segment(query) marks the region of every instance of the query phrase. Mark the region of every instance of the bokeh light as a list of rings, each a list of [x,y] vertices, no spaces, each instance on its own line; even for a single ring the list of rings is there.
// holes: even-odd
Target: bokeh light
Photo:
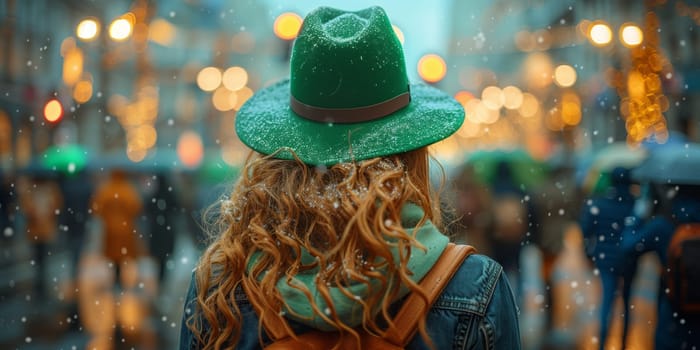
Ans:
[[[232,91],[236,91],[242,88],[247,84],[248,80],[248,75],[247,71],[243,68],[238,66],[234,66],[229,68],[224,71],[222,78],[222,82],[223,86]]]
[[[481,98],[484,105],[486,107],[493,110],[497,110],[501,108],[505,102],[505,98],[502,91],[499,87],[495,86],[487,86],[482,92]]]
[[[447,66],[443,58],[436,54],[427,54],[420,58],[419,62],[417,67],[419,76],[424,80],[429,83],[435,83],[441,80],[445,75],[447,71]]]
[[[467,91],[462,90],[457,92],[454,96],[455,100],[459,101],[458,102],[464,106],[467,102],[475,98],[473,94]]]
[[[167,21],[160,18],[158,18],[153,20],[148,28],[148,36],[149,40],[164,46],[170,45],[174,42],[176,34],[176,29],[174,25]]]
[[[133,25],[128,19],[124,18],[118,18],[111,23],[109,29],[109,37],[116,41],[121,41],[125,40],[130,37],[133,29]]]
[[[522,90],[515,86],[505,86],[502,91],[504,100],[503,106],[508,109],[517,110],[522,105],[523,101],[523,95]]]
[[[177,144],[177,154],[183,165],[192,168],[198,166],[202,161],[204,153],[204,149],[202,140],[199,134],[196,132],[188,130],[182,133]]]
[[[90,18],[86,18],[79,23],[76,29],[76,36],[82,40],[87,41],[94,40],[99,34],[99,24],[96,19]]]
[[[641,44],[643,40],[643,33],[641,29],[636,25],[632,23],[626,23],[621,26],[620,31],[620,39],[623,44],[628,47],[635,47]]]
[[[52,122],[56,122],[62,118],[63,112],[63,108],[61,104],[56,98],[50,100],[45,104],[44,111],[44,116],[47,121]]]
[[[392,25],[392,27],[399,41],[403,46],[405,39],[404,35],[402,31],[398,26],[394,25]]]
[[[591,41],[594,45],[600,46],[604,46],[608,44],[612,41],[612,33],[611,29],[609,25],[601,21],[597,21],[590,26],[588,34]]]
[[[215,108],[219,111],[223,112],[232,110],[236,105],[237,100],[237,96],[235,92],[228,89],[224,87],[219,87],[221,88],[216,89],[212,95],[212,102]]]
[[[527,56],[523,64],[523,80],[527,85],[529,89],[542,89],[551,85],[553,78],[553,70],[554,70],[551,58],[548,54],[540,52],[533,52]]]
[[[221,72],[218,68],[214,67],[204,67],[198,74],[196,79],[198,87],[204,91],[213,91],[219,87],[222,81],[222,76]]]
[[[566,64],[557,66],[554,72],[554,80],[557,85],[561,87],[570,87],[574,85],[577,79],[577,75],[576,70],[571,66]]]
[[[291,40],[295,39],[300,29],[303,22],[302,17],[295,13],[291,12],[287,12],[278,16],[275,20],[273,25],[273,29],[276,36],[284,40]]]
[[[521,105],[518,110],[520,114],[524,117],[531,117],[535,116],[538,112],[540,108],[540,104],[538,99],[532,94],[527,92],[523,94],[523,100]]]
[[[83,104],[90,100],[92,96],[93,92],[93,83],[89,80],[81,80],[77,83],[76,83],[73,89],[73,98],[77,103]]]

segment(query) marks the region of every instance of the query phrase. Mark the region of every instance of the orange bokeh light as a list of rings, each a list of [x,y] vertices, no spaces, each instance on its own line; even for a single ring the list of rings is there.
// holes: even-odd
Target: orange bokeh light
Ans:
[[[290,40],[295,39],[301,27],[303,20],[298,14],[291,12],[287,12],[278,16],[273,24],[273,28],[275,35],[284,40]]]
[[[446,74],[447,70],[447,66],[443,58],[436,54],[428,54],[420,58],[418,65],[418,72],[421,78],[427,82],[432,83],[440,81]]]

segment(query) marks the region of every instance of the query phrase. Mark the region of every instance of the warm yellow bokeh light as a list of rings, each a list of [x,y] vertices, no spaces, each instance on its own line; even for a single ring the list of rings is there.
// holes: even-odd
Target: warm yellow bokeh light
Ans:
[[[138,141],[145,148],[150,148],[154,146],[157,140],[157,131],[153,125],[147,124],[142,124],[130,130],[129,134],[127,136],[130,142]]]
[[[199,88],[205,91],[212,91],[216,89],[220,86],[222,80],[222,76],[221,72],[218,68],[214,67],[206,67],[201,70],[197,75],[196,81]]]
[[[62,73],[63,82],[68,86],[71,86],[78,82],[83,74],[84,68],[84,55],[81,49],[77,47],[72,47],[74,48],[68,50],[64,55],[64,59]]]
[[[243,87],[243,88],[236,91],[236,100],[234,108],[236,111],[240,109],[245,102],[251,97],[252,97],[254,93],[253,90],[248,87]]]
[[[130,161],[138,163],[144,160],[148,153],[148,150],[139,143],[137,142],[131,142],[127,144],[126,153],[127,157]]]
[[[170,45],[174,41],[176,34],[176,30],[175,26],[166,20],[158,18],[152,21],[148,29],[148,36],[149,40],[164,46]]]
[[[477,113],[477,117],[481,123],[486,124],[493,124],[497,122],[500,118],[500,110],[495,110],[490,108],[485,105],[484,100],[476,109]]]
[[[621,26],[620,33],[620,39],[623,44],[628,47],[633,47],[637,46],[641,44],[643,40],[643,33],[641,29],[636,25],[630,23],[625,25]]]
[[[581,108],[580,99],[577,94],[571,92],[567,92],[562,96],[561,111],[561,121],[565,124],[570,126],[574,126],[579,124],[581,120]]]
[[[72,37],[68,37],[63,40],[60,47],[60,52],[61,56],[65,56],[67,54],[71,51],[77,48],[77,44],[74,38]]]
[[[427,82],[432,83],[440,81],[445,75],[447,71],[447,66],[443,58],[436,54],[429,54],[422,56],[418,63],[417,69],[420,77]]]
[[[237,97],[236,93],[224,87],[220,87],[213,93],[212,98],[212,102],[215,108],[219,111],[223,112],[232,110],[235,106],[237,101]]]
[[[242,88],[247,84],[248,80],[248,75],[247,71],[243,68],[238,66],[227,68],[222,77],[222,82],[223,86],[232,91],[236,91]]]
[[[612,32],[609,25],[603,22],[596,22],[590,26],[588,34],[589,34],[589,37],[593,44],[597,45],[602,46],[606,45],[610,43],[612,39]]]
[[[109,28],[109,35],[113,40],[118,41],[122,41],[127,39],[131,35],[133,27],[131,22],[123,17],[118,19],[114,20],[111,24]]]
[[[75,84],[73,91],[73,97],[76,102],[83,104],[87,102],[92,96],[93,90],[93,86],[91,81],[87,80],[82,80]]]
[[[99,25],[96,19],[88,18],[81,21],[78,25],[76,29],[76,36],[82,40],[89,41],[94,39],[98,36],[99,32]]]
[[[554,74],[554,80],[557,85],[561,87],[569,87],[574,85],[577,79],[577,75],[576,70],[572,66],[568,65],[560,65],[556,67]]]
[[[495,86],[487,86],[482,92],[481,98],[484,105],[486,107],[493,110],[497,110],[501,108],[505,102],[505,98],[502,91],[499,87]]]
[[[550,56],[543,52],[534,52],[529,54],[523,63],[523,69],[522,67],[524,81],[529,89],[542,89],[547,87],[552,84],[554,67]]]
[[[634,70],[630,71],[628,75],[627,86],[629,96],[634,99],[640,99],[644,97],[646,92],[644,77],[639,71]]]
[[[295,13],[290,12],[286,12],[278,16],[275,20],[273,27],[274,32],[276,36],[284,40],[290,40],[295,39],[300,29],[303,22],[302,17]]]
[[[63,109],[61,103],[56,99],[52,99],[48,102],[47,102],[44,108],[44,116],[47,121],[51,122],[55,122],[61,119],[63,113]]]
[[[392,25],[392,27],[398,39],[403,46],[405,38],[403,33],[399,27],[395,25]]]
[[[518,110],[520,114],[524,117],[531,117],[535,116],[538,112],[540,108],[540,104],[538,100],[535,96],[530,93],[523,93],[523,99],[522,104]]]
[[[479,124],[480,122],[477,114],[477,110],[481,104],[480,99],[475,98],[468,101],[464,106],[465,113],[465,117],[466,121],[468,121],[473,124]]]
[[[502,89],[504,100],[503,106],[508,109],[514,110],[520,108],[523,102],[523,95],[522,90],[515,86],[508,86]]]

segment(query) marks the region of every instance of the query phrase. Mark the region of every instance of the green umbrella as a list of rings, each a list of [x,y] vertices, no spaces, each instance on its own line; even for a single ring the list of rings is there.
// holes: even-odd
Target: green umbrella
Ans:
[[[58,171],[58,172],[66,174],[72,174],[80,171],[86,167],[88,160],[88,152],[84,147],[78,144],[64,144],[49,147],[42,155],[41,162],[43,166],[50,170]]]
[[[513,175],[515,181],[514,185],[530,188],[534,187],[542,183],[546,177],[547,165],[533,158],[523,149],[508,150],[500,149],[494,149],[492,150],[481,150],[473,152],[467,156],[466,163],[472,166],[477,180],[486,185],[492,185],[496,175],[498,164],[502,162],[508,165]]]
[[[240,169],[225,162],[220,155],[207,154],[203,159],[197,173],[199,180],[205,183],[221,183],[233,181],[238,176]]]

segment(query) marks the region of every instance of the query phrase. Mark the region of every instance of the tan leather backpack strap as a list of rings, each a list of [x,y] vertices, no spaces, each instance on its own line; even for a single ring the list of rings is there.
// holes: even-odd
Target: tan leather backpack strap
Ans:
[[[425,315],[437,298],[459,268],[465,259],[476,251],[474,247],[467,245],[457,245],[450,242],[433,267],[421,281],[419,285],[424,289],[428,299],[428,303],[416,293],[411,293],[404,302],[401,308],[394,319],[394,327],[388,329],[383,338],[398,346],[405,347],[415,334],[417,330],[418,323],[421,318],[416,316]]]
[[[258,295],[249,291],[245,286],[245,283],[241,283],[241,285],[258,316],[262,321],[265,330],[272,340],[278,340],[289,337],[293,337],[293,331],[290,329],[288,324],[282,315],[271,310],[267,309],[262,306]]]

